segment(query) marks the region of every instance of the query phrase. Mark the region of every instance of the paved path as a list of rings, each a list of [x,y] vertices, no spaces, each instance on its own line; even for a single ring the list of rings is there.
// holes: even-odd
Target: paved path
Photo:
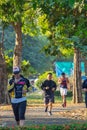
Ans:
[[[81,104],[78,105],[68,106],[66,108],[62,108],[61,105],[55,106],[53,107],[52,116],[48,116],[48,113],[44,112],[44,106],[39,107],[35,106],[27,106],[26,116],[25,125],[38,124],[64,124],[71,123],[82,122],[86,122],[87,120],[87,110],[84,106],[84,104],[79,105]],[[12,110],[11,108],[7,110],[0,110],[0,125],[5,126],[14,126],[16,125],[15,122]]]

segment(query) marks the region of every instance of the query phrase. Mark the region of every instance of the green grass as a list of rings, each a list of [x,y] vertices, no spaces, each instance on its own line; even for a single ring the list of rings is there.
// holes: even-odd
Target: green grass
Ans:
[[[7,127],[0,127],[0,130],[87,130],[87,124],[86,123],[84,124],[72,124],[58,125],[34,125],[22,127],[11,127],[13,128],[9,127],[11,128]]]
[[[29,104],[43,104],[43,94],[39,91],[37,91],[33,93],[29,93],[27,96],[28,105]],[[55,102],[58,103],[62,102],[62,97],[61,99],[60,93],[61,92],[57,91],[55,93]],[[70,92],[68,92],[67,98],[67,102],[71,102],[72,98],[72,93]]]
[[[30,93],[28,94],[27,99],[28,104],[42,104],[43,102],[43,98],[42,93],[39,92],[41,91],[35,91],[37,92]]]

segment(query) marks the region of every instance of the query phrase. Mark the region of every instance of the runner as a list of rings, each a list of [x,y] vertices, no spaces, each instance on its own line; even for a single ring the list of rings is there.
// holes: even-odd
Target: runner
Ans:
[[[11,102],[13,110],[13,111],[15,118],[15,119],[17,123],[17,125],[23,126],[24,124],[25,117],[26,105],[26,94],[28,91],[29,86],[30,88],[30,83],[28,79],[24,78],[20,73],[20,68],[18,67],[14,67],[13,70],[13,75],[9,82],[9,85],[13,87],[8,91],[10,93],[11,97]]]
[[[66,99],[67,93],[67,89],[69,89],[69,81],[68,76],[67,78],[65,73],[62,73],[60,79],[59,77],[58,82],[60,85],[60,92],[62,99],[63,104],[61,105],[64,107],[66,107]]]
[[[45,107],[45,111],[46,113],[48,111],[48,116],[49,115],[52,115],[52,105],[54,102],[54,90],[55,92],[57,85],[56,87],[56,83],[52,80],[52,73],[48,73],[47,78],[42,84],[41,87],[44,92],[44,99]],[[48,110],[48,105],[49,105],[49,112]]]

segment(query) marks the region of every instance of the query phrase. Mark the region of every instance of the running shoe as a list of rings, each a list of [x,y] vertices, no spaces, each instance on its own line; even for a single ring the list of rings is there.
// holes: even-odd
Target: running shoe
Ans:
[[[49,110],[48,115],[51,116],[52,114],[51,110],[50,112]]]

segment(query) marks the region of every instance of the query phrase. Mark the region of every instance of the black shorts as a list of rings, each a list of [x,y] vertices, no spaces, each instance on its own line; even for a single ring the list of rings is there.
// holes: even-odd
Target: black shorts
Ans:
[[[45,95],[44,102],[45,104],[52,103],[54,103],[54,95],[48,96],[50,95],[46,96]]]
[[[16,121],[25,120],[25,116],[26,106],[26,101],[22,101],[24,102],[16,103],[12,103],[12,106],[15,118]]]

